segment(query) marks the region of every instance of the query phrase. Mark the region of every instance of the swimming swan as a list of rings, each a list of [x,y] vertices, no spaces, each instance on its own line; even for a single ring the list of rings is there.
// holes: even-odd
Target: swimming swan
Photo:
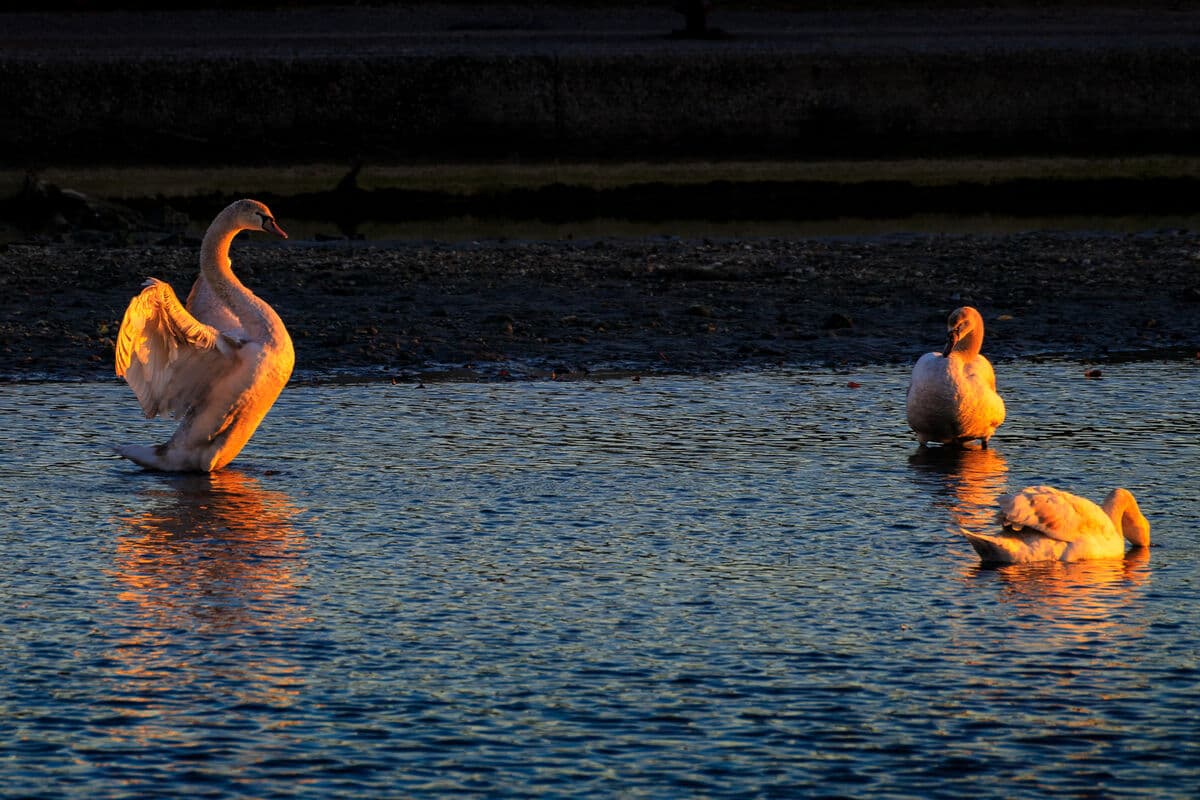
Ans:
[[[1005,530],[995,536],[962,531],[985,563],[1010,564],[1054,560],[1068,562],[1088,559],[1117,558],[1125,556],[1125,539],[1136,547],[1148,547],[1150,542],[1149,525],[1132,494],[1121,487],[1111,491],[1101,507],[1089,500],[1049,486],[1030,486],[1016,494],[999,497],[1000,510],[998,518]]]
[[[125,445],[116,452],[146,468],[170,471],[214,471],[228,464],[246,444],[290,377],[295,362],[291,338],[275,311],[243,285],[233,273],[228,253],[232,240],[242,230],[262,230],[287,239],[266,205],[248,198],[233,203],[218,214],[206,232],[200,250],[200,273],[183,307],[169,284],[150,278],[128,306],[116,342],[116,375],[126,377],[148,419],[169,412],[181,422],[168,442],[157,446]]]
[[[977,438],[985,449],[990,438],[1005,418],[1005,404],[996,391],[995,375],[991,363],[980,352],[984,334],[983,318],[975,308],[967,306],[957,309],[948,316],[948,342],[942,353],[927,353],[920,358],[914,367],[907,395],[907,419],[921,446],[931,441],[946,444],[960,444]]]

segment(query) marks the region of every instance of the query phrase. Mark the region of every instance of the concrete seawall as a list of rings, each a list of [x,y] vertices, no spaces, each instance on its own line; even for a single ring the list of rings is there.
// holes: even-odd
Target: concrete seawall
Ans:
[[[663,36],[678,19],[664,12],[528,11],[456,7],[439,10],[354,9],[226,15],[212,13],[65,15],[0,15],[0,167],[21,168],[60,163],[246,163],[336,160],[778,158],[1196,152],[1200,146],[1200,13],[1088,11],[1086,20],[1035,12],[950,12],[915,14],[747,14],[715,19],[733,35],[720,41],[676,41]]]

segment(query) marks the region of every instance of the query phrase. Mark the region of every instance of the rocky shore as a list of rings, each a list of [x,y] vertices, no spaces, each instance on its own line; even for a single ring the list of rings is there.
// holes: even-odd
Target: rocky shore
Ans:
[[[281,312],[297,346],[297,380],[538,379],[669,372],[704,372],[798,364],[906,363],[942,344],[946,313],[966,303],[981,309],[989,326],[984,352],[998,360],[1058,355],[1090,361],[1129,357],[1196,358],[1200,343],[1200,247],[1190,233],[1165,231],[1145,234],[912,235],[870,238],[703,240],[654,239],[456,244],[262,243],[244,234],[233,247],[234,266],[244,282]],[[147,275],[167,280],[184,297],[197,271],[196,242],[162,246],[107,247],[36,243],[0,245],[0,380],[111,379],[114,338],[125,306]]]

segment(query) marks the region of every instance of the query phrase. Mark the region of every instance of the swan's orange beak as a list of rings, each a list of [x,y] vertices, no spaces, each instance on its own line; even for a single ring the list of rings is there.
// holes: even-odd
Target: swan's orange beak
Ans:
[[[272,233],[284,239],[288,238],[287,234],[278,224],[274,219],[269,217],[264,220],[263,226],[263,230],[267,232]]]

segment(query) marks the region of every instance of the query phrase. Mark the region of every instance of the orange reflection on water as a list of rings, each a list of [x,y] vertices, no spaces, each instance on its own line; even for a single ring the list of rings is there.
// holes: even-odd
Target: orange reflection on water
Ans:
[[[301,669],[286,649],[276,648],[269,657],[240,645],[242,635],[275,637],[305,626],[310,620],[295,595],[304,565],[305,535],[296,523],[300,511],[285,493],[263,488],[256,479],[231,469],[211,474],[146,478],[157,481],[133,497],[140,509],[117,520],[120,527],[113,564],[120,613],[126,624],[110,655],[116,662],[115,673],[123,678],[124,715],[140,717],[142,725],[123,724],[113,738],[162,741],[186,734],[160,700],[175,693],[222,697],[225,701],[265,703],[279,708],[292,705],[303,681]]]
[[[1070,640],[1082,640],[1120,625],[1141,627],[1141,618],[1120,613],[1127,607],[1135,589],[1150,579],[1149,548],[1134,548],[1122,559],[1101,559],[1066,563],[1057,561],[1005,566],[991,570],[1004,584],[999,600],[1007,606],[1012,619],[1025,619],[1024,625],[1050,623],[1058,633],[1062,644]],[[977,565],[976,574],[988,569]]]
[[[997,499],[1007,491],[1007,465],[1003,456],[994,449],[983,449],[940,447],[923,447],[909,459],[910,465],[928,475],[934,482],[934,506],[948,509],[951,520],[958,526],[973,531],[985,532],[996,527]]]
[[[301,565],[304,535],[294,522],[300,511],[283,492],[264,489],[256,479],[236,471],[227,470],[205,475],[192,475],[163,478],[163,483],[142,494],[149,499],[142,510],[120,520],[123,531],[118,541],[115,562],[116,575],[123,587],[118,599],[136,604],[146,613],[179,623],[199,624],[227,630],[249,623],[287,622],[286,605],[275,602],[294,592],[297,568]]]
[[[1022,684],[1027,695],[1055,703],[1064,687],[1075,687],[1104,670],[1081,673],[1081,664],[1114,669],[1132,668],[1142,656],[1148,621],[1141,610],[1144,587],[1151,577],[1148,549],[1140,547],[1124,559],[1102,559],[1067,563],[1052,561],[988,568],[976,564],[972,578],[984,581],[1000,580],[999,595],[987,610],[991,632],[1003,638],[1004,648],[976,647],[968,661],[984,675],[994,670],[1003,674],[1014,661],[1024,663],[1037,677]],[[1134,680],[1133,685],[1117,683],[1097,693],[1094,706],[1078,708],[1069,725],[1089,728],[1114,724],[1101,711],[1109,700],[1135,699],[1141,684]],[[978,633],[962,634],[963,650],[971,649],[967,642],[978,642]]]
[[[1089,698],[1087,687],[1094,687],[1089,700],[1079,700],[1061,723],[1065,730],[1078,729],[1088,738],[1105,729],[1118,736],[1124,729],[1124,722],[1107,711],[1116,702],[1137,702],[1149,682],[1129,673],[1144,658],[1148,621],[1144,608],[1144,594],[1151,577],[1148,548],[1138,548],[1125,559],[1103,559],[1074,562],[1049,561],[989,568],[976,563],[964,578],[980,587],[996,586],[995,599],[980,609],[984,622],[976,614],[954,623],[963,627],[954,633],[956,644],[977,678],[973,690],[1003,706],[1013,702],[1014,691],[1027,707],[1058,705],[1066,693]],[[1071,758],[1085,758],[1095,750],[1081,750]],[[1114,671],[1125,675],[1111,680]]]

